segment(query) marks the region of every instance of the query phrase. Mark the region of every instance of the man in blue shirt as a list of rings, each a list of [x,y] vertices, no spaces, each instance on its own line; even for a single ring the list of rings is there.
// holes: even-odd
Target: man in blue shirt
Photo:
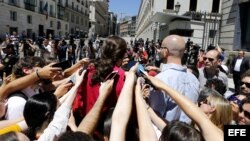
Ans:
[[[192,74],[188,72],[186,67],[182,66],[181,59],[184,53],[185,49],[185,42],[183,38],[177,35],[170,35],[164,39],[160,48],[159,55],[163,62],[163,65],[160,73],[156,77],[187,97],[192,101],[196,103],[198,97],[199,87],[199,82],[197,78]],[[155,112],[169,121],[175,120],[182,121],[187,123],[191,123],[191,120],[189,118],[173,100],[165,93],[161,91],[157,90],[152,90],[150,93],[149,102],[150,106],[155,110]]]

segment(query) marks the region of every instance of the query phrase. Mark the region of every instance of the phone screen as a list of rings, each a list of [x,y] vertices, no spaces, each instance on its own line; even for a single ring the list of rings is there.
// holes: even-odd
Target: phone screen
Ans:
[[[68,61],[63,61],[59,63],[53,65],[52,67],[59,67],[63,69],[61,70],[64,70],[71,67],[71,65],[69,61],[67,60]]]

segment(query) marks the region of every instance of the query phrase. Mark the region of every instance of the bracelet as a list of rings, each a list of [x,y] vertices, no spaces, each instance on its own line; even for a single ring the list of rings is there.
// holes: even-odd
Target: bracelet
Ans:
[[[41,79],[41,78],[38,72],[38,69],[36,69],[36,74],[39,79]]]

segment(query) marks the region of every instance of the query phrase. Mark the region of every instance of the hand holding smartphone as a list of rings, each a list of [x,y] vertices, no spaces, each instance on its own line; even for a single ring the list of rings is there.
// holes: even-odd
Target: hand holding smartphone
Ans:
[[[71,67],[71,65],[69,61],[68,60],[64,61],[57,63],[51,66],[54,67],[58,67],[63,69],[61,70],[64,70]]]
[[[141,64],[138,65],[137,74],[139,76],[144,76],[142,75],[148,76],[148,75],[144,68]]]

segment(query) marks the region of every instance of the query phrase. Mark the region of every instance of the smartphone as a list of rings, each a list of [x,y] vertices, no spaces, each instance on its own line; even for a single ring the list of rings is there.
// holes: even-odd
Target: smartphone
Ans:
[[[68,81],[74,84],[76,83],[76,74],[75,74],[70,77],[70,81]]]
[[[114,77],[118,74],[118,70],[112,72],[106,77],[105,81],[111,79],[116,78]]]
[[[57,63],[51,66],[54,67],[58,67],[63,69],[61,70],[64,70],[71,67],[71,65],[69,61],[67,60],[65,61],[63,61],[59,63]]]
[[[144,75],[148,76],[148,75],[144,68],[141,64],[139,64],[137,70],[137,75],[139,76],[143,76]]]

